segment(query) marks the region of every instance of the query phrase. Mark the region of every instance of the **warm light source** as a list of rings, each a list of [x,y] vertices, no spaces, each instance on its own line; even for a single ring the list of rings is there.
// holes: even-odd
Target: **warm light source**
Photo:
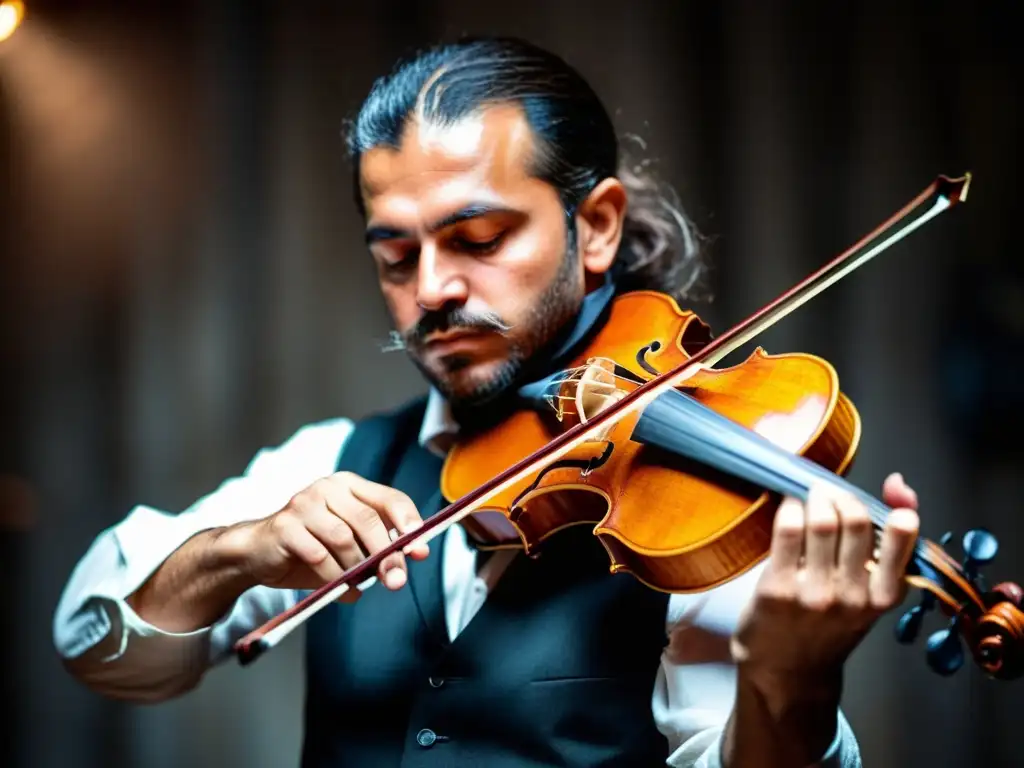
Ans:
[[[0,42],[4,41],[12,35],[19,25],[24,15],[24,4],[19,0],[3,0],[0,4]]]

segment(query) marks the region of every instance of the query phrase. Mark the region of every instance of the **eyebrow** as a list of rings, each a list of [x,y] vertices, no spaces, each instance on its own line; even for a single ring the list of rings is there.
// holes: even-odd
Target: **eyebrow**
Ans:
[[[426,228],[432,233],[461,222],[475,218],[496,213],[517,213],[513,209],[486,203],[473,203],[462,208],[457,211],[434,222]],[[367,245],[384,240],[413,237],[410,232],[402,229],[384,226],[370,226],[365,233],[365,240]]]

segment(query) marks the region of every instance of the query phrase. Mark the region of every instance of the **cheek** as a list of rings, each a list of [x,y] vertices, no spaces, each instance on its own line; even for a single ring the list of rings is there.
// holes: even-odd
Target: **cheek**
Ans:
[[[414,289],[405,286],[381,285],[382,294],[388,311],[397,330],[404,333],[418,321],[420,314]]]
[[[556,237],[538,232],[527,232],[508,243],[499,258],[489,262],[481,262],[481,276],[486,285],[487,294],[485,298],[496,310],[507,312],[514,320],[535,308],[536,303],[557,275],[564,256],[564,242]]]

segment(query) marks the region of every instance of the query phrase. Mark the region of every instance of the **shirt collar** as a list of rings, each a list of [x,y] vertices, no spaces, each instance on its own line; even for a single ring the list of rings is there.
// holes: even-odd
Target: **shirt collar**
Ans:
[[[458,426],[451,414],[450,407],[437,389],[431,387],[429,391],[424,415],[419,434],[419,444],[442,458],[446,455],[458,431]]]

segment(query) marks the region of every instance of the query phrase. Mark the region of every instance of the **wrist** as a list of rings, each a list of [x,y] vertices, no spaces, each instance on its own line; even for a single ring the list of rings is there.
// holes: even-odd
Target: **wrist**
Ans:
[[[224,615],[239,596],[256,583],[246,567],[246,533],[228,528],[213,528],[196,533],[177,549],[126,601],[139,618],[167,632],[189,632],[209,626]]]
[[[259,584],[259,580],[252,571],[251,562],[253,527],[252,523],[242,523],[208,531],[210,538],[204,550],[203,567],[209,573],[218,575],[218,582],[236,594],[240,594]]]
[[[838,708],[841,698],[843,678],[842,668],[811,670],[779,670],[740,664],[738,668],[737,684],[740,689],[754,692],[773,718],[784,719],[809,709]]]
[[[729,768],[801,768],[818,764],[834,743],[839,723],[838,717],[842,675],[841,671],[821,671],[813,673],[762,669],[741,665],[738,669],[736,699],[723,744],[722,763]]]

